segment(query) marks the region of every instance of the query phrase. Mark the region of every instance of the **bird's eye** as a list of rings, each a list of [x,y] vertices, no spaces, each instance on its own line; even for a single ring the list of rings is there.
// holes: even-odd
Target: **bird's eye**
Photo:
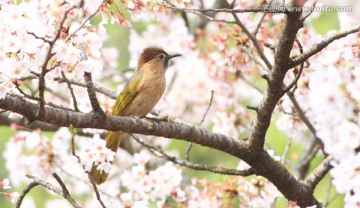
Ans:
[[[165,55],[164,54],[160,54],[158,57],[163,60],[165,57]]]

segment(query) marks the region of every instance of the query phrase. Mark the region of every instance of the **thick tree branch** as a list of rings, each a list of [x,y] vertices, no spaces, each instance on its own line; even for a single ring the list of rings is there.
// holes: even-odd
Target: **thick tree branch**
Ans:
[[[100,119],[96,114],[90,113],[83,113],[63,110],[45,106],[45,116],[39,119],[40,121],[55,125],[68,127],[72,125],[76,128],[91,128],[104,129],[114,131],[121,131],[129,133],[135,133],[173,138],[195,143],[222,151],[243,160],[251,166],[257,174],[265,177],[273,183],[286,198],[293,201],[297,201],[298,205],[303,206],[307,206],[319,204],[312,194],[313,193],[311,189],[298,181],[279,163],[272,158],[267,152],[261,149],[253,152],[248,141],[233,139],[222,134],[210,132],[202,128],[175,123],[171,123],[152,119],[144,119],[129,117],[106,116]],[[38,111],[38,105],[24,99],[17,97],[13,97],[6,95],[4,99],[0,100],[0,108],[15,112],[26,117],[32,117]]]
[[[8,118],[10,117],[6,114],[0,114],[0,126],[9,126],[13,124],[26,127],[28,129],[40,129],[44,131],[55,131],[59,129],[59,127],[54,125],[49,124],[44,122],[39,121],[35,121],[30,124],[27,123],[26,119],[22,118],[14,117],[16,118]]]
[[[302,22],[299,21],[301,15],[301,11],[296,13],[291,13],[287,14],[281,35],[277,46],[275,52],[275,63],[273,69],[270,71],[268,79],[268,87],[262,100],[258,108],[258,113],[253,125],[253,130],[249,138],[251,145],[253,149],[262,149],[264,144],[265,139],[265,135],[270,124],[272,113],[277,103],[283,94],[283,81],[286,74],[289,68],[288,66],[288,62],[291,50],[296,37],[297,32],[302,26]]]
[[[231,138],[221,134],[213,133],[207,131],[202,128],[174,123],[170,123],[158,120],[150,119],[143,119],[132,117],[106,116],[101,120],[97,115],[92,113],[83,113],[52,108],[53,107],[44,107],[47,114],[44,118],[39,118],[40,121],[55,125],[68,127],[72,124],[76,128],[91,128],[104,129],[114,131],[123,131],[129,133],[138,133],[148,135],[163,136],[163,137],[183,139],[187,141],[191,141],[206,146],[223,148],[235,153],[237,149],[246,149],[246,143],[243,141],[236,141]],[[6,96],[5,99],[0,100],[0,108],[15,112],[24,116],[25,117],[32,117],[38,108],[36,104],[17,97]]]

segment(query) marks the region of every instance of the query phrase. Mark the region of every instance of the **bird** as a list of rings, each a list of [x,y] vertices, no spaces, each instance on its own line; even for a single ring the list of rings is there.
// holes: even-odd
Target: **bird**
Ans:
[[[143,50],[138,60],[138,65],[133,76],[128,80],[118,97],[112,111],[112,115],[119,116],[128,116],[145,117],[153,108],[158,102],[164,93],[166,86],[165,72],[169,65],[169,61],[174,58],[182,55],[179,54],[170,55],[162,49],[157,47],[148,47]],[[106,143],[106,147],[116,153],[119,147],[121,141],[124,137],[126,133],[119,131],[108,131],[107,135],[105,139]],[[90,180],[98,185],[103,183],[107,180],[109,173],[98,170],[96,165],[93,165],[88,175]]]

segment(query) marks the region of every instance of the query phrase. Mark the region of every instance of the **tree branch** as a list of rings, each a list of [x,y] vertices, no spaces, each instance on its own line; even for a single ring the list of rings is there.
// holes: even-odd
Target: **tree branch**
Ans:
[[[92,86],[95,91],[103,94],[110,97],[110,98],[115,99],[118,97],[117,93],[113,91],[103,87],[95,83],[93,83],[93,86]],[[73,85],[84,87],[87,87],[87,84],[85,82],[73,80],[72,79],[68,79],[68,82]],[[67,82],[63,79],[65,78],[58,77],[54,79],[54,80],[60,83]]]
[[[93,84],[91,74],[92,73],[86,72],[84,74],[85,83],[86,81],[87,90],[90,101],[92,107],[94,112],[104,118],[105,114],[98,102],[96,94],[93,88]]]
[[[64,24],[70,11],[76,8],[76,6],[74,6],[65,11],[65,12],[59,24],[59,27],[53,40],[49,43],[49,47],[46,54],[44,62],[41,68],[41,72],[39,76],[38,86],[39,90],[39,109],[37,117],[43,117],[44,115],[45,100],[44,96],[45,88],[45,75],[50,71],[47,69],[49,62],[53,56],[52,49],[56,42],[60,37],[63,27]],[[30,120],[31,123],[35,117]]]
[[[273,183],[286,198],[293,201],[297,201],[299,206],[307,206],[319,204],[312,194],[312,190],[308,187],[296,180],[281,164],[276,161],[265,151],[261,149],[257,151],[253,151],[248,140],[236,140],[222,134],[210,132],[202,128],[198,127],[175,123],[171,123],[152,119],[127,117],[110,116],[108,115],[99,120],[97,115],[92,113],[83,113],[63,110],[45,106],[45,116],[39,119],[40,121],[55,125],[68,127],[72,124],[76,128],[91,128],[104,129],[114,131],[121,131],[129,133],[137,133],[147,135],[151,135],[177,139],[195,143],[222,151],[243,160],[251,166],[257,174],[265,177]],[[6,95],[4,99],[0,100],[0,108],[20,114],[26,117],[32,117],[37,111],[39,106],[34,103],[18,97],[11,97]]]
[[[312,48],[305,52],[300,56],[294,59],[288,67],[291,68],[296,66],[304,62],[308,59],[314,55],[319,52],[333,42],[338,39],[345,37],[350,34],[353,33],[359,32],[360,28],[360,25],[344,31],[341,31],[331,36],[326,38],[319,43],[313,46]]]
[[[331,168],[332,167],[330,163],[331,163],[332,157],[330,156],[326,158],[325,158],[322,163],[318,166],[316,168],[304,181],[303,183],[310,187],[310,188],[314,190],[317,185],[325,176]]]
[[[61,72],[62,76],[67,85],[68,88],[71,94],[73,102],[73,106],[75,111],[79,111],[76,98],[72,87],[71,84],[65,75],[65,74],[62,70]]]
[[[187,160],[183,161],[177,158],[166,153],[162,150],[146,142],[141,138],[136,135],[132,134],[134,135],[131,135],[138,143],[142,145],[148,149],[155,155],[159,157],[162,157],[178,165],[190,168],[190,169],[207,171],[226,175],[232,175],[247,176],[252,175],[256,172],[251,168],[247,170],[243,170],[230,169],[218,167],[209,166],[204,164],[200,164],[192,163]],[[193,143],[188,143],[191,144]]]
[[[313,139],[313,140],[307,149],[303,151],[303,152],[300,157],[299,156],[298,162],[295,168],[296,171],[295,174],[298,179],[304,179],[308,170],[309,170],[310,164],[310,163],[320,149],[320,146],[317,140],[315,139]]]
[[[91,183],[95,192],[97,199],[102,207],[102,208],[106,208],[106,207],[103,202],[101,198],[100,194],[96,185],[93,181],[90,180]]]
[[[26,194],[30,192],[31,189],[39,185],[37,182],[33,181],[31,183],[27,185],[19,197],[16,203],[16,208],[20,208],[23,200],[25,198]]]
[[[52,175],[56,180],[58,182],[62,189],[63,196],[66,200],[66,198],[71,198],[71,196],[67,188],[66,187],[66,186],[59,176],[54,172]]]
[[[259,53],[260,57],[266,65],[268,69],[269,70],[273,69],[271,64],[265,55],[259,43],[256,38],[245,26],[240,20],[236,14],[234,13],[232,14],[237,24],[242,30],[249,38],[252,42],[258,53]]]
[[[298,113],[300,118],[305,124],[313,135],[318,143],[319,144],[320,144],[322,150],[324,155],[326,155],[324,148],[324,145],[320,138],[317,135],[316,129],[315,128],[307,117],[305,113],[302,109],[300,105],[297,101],[295,97],[292,93],[288,92],[287,91],[287,96],[288,96],[290,100],[293,104],[295,108]]]
[[[283,94],[283,81],[288,70],[288,62],[291,50],[296,37],[297,31],[302,27],[302,23],[299,20],[302,12],[296,12],[287,14],[281,35],[277,46],[275,52],[275,61],[273,69],[270,71],[268,79],[268,87],[262,99],[258,108],[257,115],[254,121],[253,128],[252,132],[249,138],[252,150],[258,150],[263,148],[264,143],[265,139],[265,135],[270,124],[272,113],[277,103]]]
[[[182,8],[171,5],[168,1],[164,1],[166,2],[166,4],[160,3],[158,3],[158,5],[163,7],[177,11],[192,12],[190,13],[199,12],[203,13],[212,12],[220,12],[236,14],[237,13],[286,13],[286,11],[277,10],[273,10],[265,6],[266,7],[262,7],[243,9],[231,9],[227,8],[215,9],[212,8],[208,9],[185,8],[185,7]]]
[[[39,185],[43,186],[44,188],[64,197],[72,206],[76,208],[80,208],[80,207],[70,195],[69,193],[66,194],[65,192],[60,189],[47,182],[40,179],[34,176],[30,175],[25,175],[29,178],[33,180],[24,190],[20,196],[16,204],[16,208],[20,208],[22,202],[26,194],[33,188]],[[62,180],[59,177],[60,181]],[[53,175],[55,178],[55,179],[57,178]],[[66,187],[65,188],[67,191]]]

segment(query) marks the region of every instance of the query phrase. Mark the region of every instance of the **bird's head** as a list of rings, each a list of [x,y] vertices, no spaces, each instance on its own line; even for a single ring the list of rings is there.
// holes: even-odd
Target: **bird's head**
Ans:
[[[181,54],[177,54],[171,55],[168,54],[163,50],[159,48],[153,47],[148,47],[150,48],[145,48],[141,55],[140,56],[138,62],[138,70],[140,70],[144,64],[145,64],[151,61],[153,64],[157,64],[161,65],[164,69],[167,69],[169,64],[170,59],[174,58],[175,57],[181,56]]]

